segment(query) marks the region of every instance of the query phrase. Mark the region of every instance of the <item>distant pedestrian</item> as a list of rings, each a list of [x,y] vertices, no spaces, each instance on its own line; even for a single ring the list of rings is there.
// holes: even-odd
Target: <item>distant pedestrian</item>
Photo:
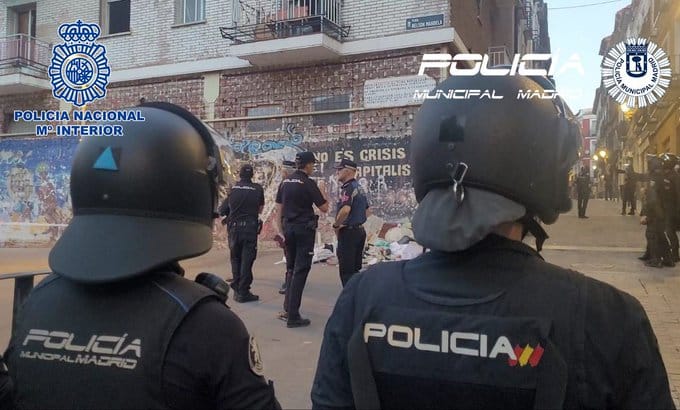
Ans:
[[[613,181],[614,177],[613,170],[613,165],[605,165],[604,183],[605,182],[605,201],[611,201],[615,200],[613,187],[614,187]]]
[[[590,182],[590,177],[588,169],[585,167],[581,167],[580,173],[576,180],[578,204],[578,218],[589,218],[585,215],[589,198],[591,193]]]
[[[622,208],[621,215],[625,215],[629,205],[630,209],[627,215],[635,215],[636,211],[636,203],[635,192],[638,180],[640,179],[640,174],[635,173],[631,164],[626,164],[623,170],[617,170],[618,173],[624,173],[624,183],[621,187],[622,203]]]

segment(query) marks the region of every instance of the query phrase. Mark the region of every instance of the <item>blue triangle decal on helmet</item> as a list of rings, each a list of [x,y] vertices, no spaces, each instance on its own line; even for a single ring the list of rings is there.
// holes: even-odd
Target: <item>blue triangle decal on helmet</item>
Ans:
[[[95,169],[105,170],[118,171],[118,168],[115,160],[113,154],[111,147],[107,147],[98,158],[92,167]]]

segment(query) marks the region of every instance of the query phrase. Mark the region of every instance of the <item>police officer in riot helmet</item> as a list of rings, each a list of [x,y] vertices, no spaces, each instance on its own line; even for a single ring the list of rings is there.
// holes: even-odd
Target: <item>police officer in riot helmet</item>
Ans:
[[[311,321],[301,316],[300,309],[302,296],[313,259],[316,230],[318,226],[318,217],[314,212],[313,206],[317,207],[321,212],[328,212],[329,205],[324,193],[310,176],[314,171],[314,167],[317,160],[311,151],[296,153],[295,162],[297,170],[283,180],[277,192],[276,198],[277,210],[274,220],[278,236],[284,235],[287,258],[287,270],[292,270],[292,275],[286,289],[283,311],[279,313],[279,319],[287,321],[287,327],[292,328],[302,327],[310,325]]]
[[[646,226],[645,235],[647,242],[646,254],[641,258],[646,266],[659,268],[665,266],[673,267],[674,263],[671,257],[671,252],[668,239],[665,233],[666,221],[666,211],[664,203],[667,195],[665,192],[664,174],[662,158],[652,154],[647,154],[647,162],[649,173],[647,187],[645,188],[643,197],[640,223]]]
[[[677,182],[678,176],[673,169],[678,162],[677,156],[670,153],[659,154],[662,164],[663,174],[660,189],[660,195],[664,212],[664,231],[670,247],[670,261],[675,263],[680,261],[678,238],[676,232],[678,223],[677,218],[678,201]]]
[[[252,181],[254,170],[252,164],[246,163],[241,166],[239,173],[240,181],[233,186],[228,196],[219,207],[219,214],[226,217],[226,223],[227,229],[233,280],[231,286],[235,293],[234,300],[240,303],[245,303],[259,300],[259,296],[250,292],[253,279],[252,267],[257,256],[257,241],[262,226],[258,216],[262,213],[264,206],[264,191],[261,185]]]
[[[568,193],[568,174],[577,157],[579,130],[562,100],[524,100],[512,98],[519,90],[555,88],[548,80],[517,76],[497,77],[450,77],[437,87],[445,93],[455,89],[493,89],[505,99],[425,100],[413,125],[411,164],[418,207],[412,222],[416,241],[432,251],[411,260],[377,264],[358,274],[344,288],[327,323],[312,392],[313,408],[607,408],[673,408],[667,376],[648,318],[637,300],[609,285],[545,262],[539,253],[547,236],[540,223],[551,224],[572,206]],[[521,241],[528,233],[536,238],[536,250]]]
[[[183,108],[167,103],[146,103],[138,107],[146,121],[120,123],[124,136],[83,138],[76,151],[71,172],[71,194],[74,217],[49,254],[49,265],[53,272],[35,288],[23,306],[5,358],[15,386],[17,408],[63,409],[68,408],[280,408],[271,383],[265,378],[257,345],[239,318],[225,304],[228,287],[220,278],[202,272],[194,282],[186,279],[178,261],[207,253],[213,245],[212,231],[223,169],[218,148],[204,124]]]

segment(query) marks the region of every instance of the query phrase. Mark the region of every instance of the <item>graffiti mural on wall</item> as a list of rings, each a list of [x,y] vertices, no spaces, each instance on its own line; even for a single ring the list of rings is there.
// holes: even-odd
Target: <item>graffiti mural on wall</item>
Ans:
[[[232,141],[230,145],[235,153],[244,154],[258,155],[266,153],[270,151],[283,149],[287,147],[297,147],[302,142],[304,138],[302,134],[295,131],[295,126],[291,123],[287,123],[285,129],[288,138],[277,140],[268,140],[262,141],[257,139],[253,140]]]
[[[314,152],[320,161],[312,178],[325,183],[327,197],[331,202],[331,210],[320,227],[320,241],[331,242],[334,235],[331,227],[335,211],[335,202],[339,194],[340,186],[337,180],[333,166],[344,157],[354,160],[358,165],[357,179],[367,192],[373,213],[387,222],[400,222],[411,217],[417,203],[411,185],[411,170],[408,161],[410,137],[362,137],[350,139],[328,138],[313,140],[296,131],[294,124],[288,124],[285,128],[286,136],[277,140],[235,140],[231,138],[230,144],[238,163],[233,169],[237,173],[241,163],[249,162],[253,164],[255,172],[254,181],[263,185],[265,192],[265,208],[261,217],[265,222],[262,240],[272,240],[274,233],[272,217],[275,209],[275,196],[282,176],[282,160],[293,160],[297,152],[307,150]]]
[[[408,162],[410,137],[362,137],[350,139],[337,138],[309,139],[295,129],[294,124],[288,124],[281,139],[237,140],[227,133],[216,137],[229,173],[228,186],[236,180],[240,164],[247,161],[253,163],[255,170],[254,180],[264,186],[266,203],[262,218],[266,221],[261,240],[270,241],[274,235],[272,222],[277,188],[281,181],[283,160],[293,160],[297,151],[308,150],[315,152],[320,161],[312,178],[324,181],[332,207],[320,230],[321,241],[332,241],[334,236],[331,227],[340,187],[332,166],[343,157],[353,159],[359,166],[357,179],[367,192],[373,213],[388,222],[396,223],[410,218],[415,208],[416,202],[411,186],[411,170]],[[27,246],[48,246],[56,240],[71,219],[71,209],[69,190],[70,166],[78,139],[66,138],[38,139],[0,139],[0,247]],[[221,247],[226,243],[226,232],[220,224],[215,225],[216,246]],[[225,187],[222,197],[226,196],[229,187]]]
[[[313,151],[321,162],[318,167],[317,177],[325,179],[329,198],[337,198],[340,190],[340,185],[337,180],[333,166],[344,157],[348,158],[356,162],[358,167],[356,179],[367,194],[373,213],[382,218],[387,222],[397,222],[410,217],[413,213],[417,204],[412,188],[410,163],[408,164],[410,137],[370,137],[349,139],[321,141],[307,144],[307,149]]]
[[[238,140],[228,133],[224,134],[229,148],[233,151],[236,162],[230,169],[236,179],[238,179],[238,171],[242,163],[249,162],[254,166],[254,174],[253,181],[263,185],[265,196],[265,207],[261,216],[265,222],[261,239],[270,241],[274,235],[272,220],[275,207],[276,192],[281,181],[282,172],[282,161],[287,160],[294,160],[295,154],[304,149],[301,145],[304,140],[304,135],[296,130],[294,124],[288,123],[284,129],[284,134],[281,138],[275,139],[254,138]]]
[[[52,138],[50,139],[10,139],[0,140],[0,247],[47,245],[55,241],[63,228],[71,218],[71,208],[69,190],[70,165],[78,140],[70,138]]]

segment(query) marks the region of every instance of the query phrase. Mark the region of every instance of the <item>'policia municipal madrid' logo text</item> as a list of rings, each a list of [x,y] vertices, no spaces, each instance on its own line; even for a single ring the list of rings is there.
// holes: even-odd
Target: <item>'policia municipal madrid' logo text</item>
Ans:
[[[625,41],[621,42],[611,49],[605,57],[602,64],[602,73],[603,83],[612,97],[620,104],[625,104],[630,107],[643,107],[656,102],[663,96],[670,83],[671,72],[669,60],[665,52],[654,43],[642,38],[630,38]]]
[[[97,99],[105,97],[110,69],[106,55],[105,46],[95,43],[95,39],[100,35],[100,27],[96,24],[86,24],[79,20],[73,24],[63,24],[59,27],[58,34],[66,43],[56,45],[53,49],[53,55],[49,69],[54,97],[73,104],[80,107]]]

